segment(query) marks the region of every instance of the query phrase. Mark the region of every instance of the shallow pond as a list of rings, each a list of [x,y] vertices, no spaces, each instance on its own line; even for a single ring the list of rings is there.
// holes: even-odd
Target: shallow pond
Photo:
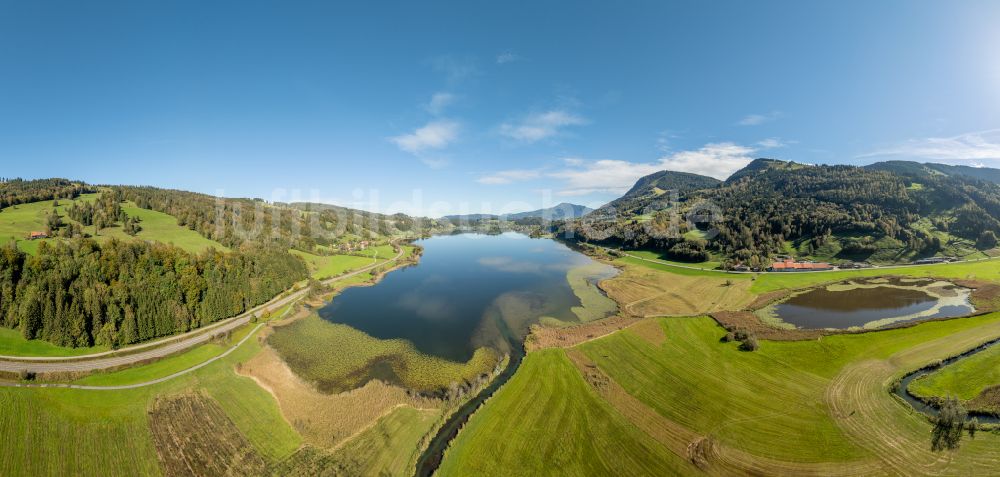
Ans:
[[[346,289],[318,313],[328,321],[346,324],[380,339],[401,338],[411,341],[421,352],[456,361],[467,361],[480,346],[490,346],[506,353],[512,344],[517,347],[528,331],[528,327],[544,316],[546,320],[579,321],[573,308],[581,305],[579,294],[588,294],[589,299],[605,300],[613,305],[610,299],[596,294],[593,278],[572,286],[567,277],[571,270],[586,270],[589,277],[607,277],[615,271],[613,267],[601,265],[560,243],[547,239],[530,239],[523,235],[510,233],[496,236],[470,234],[434,237],[416,242],[425,249],[418,265],[391,272],[374,286]]]
[[[943,281],[927,279],[875,278],[849,281],[812,289],[795,294],[760,311],[762,318],[776,324],[789,325],[801,328],[877,328],[900,322],[926,319],[965,316],[975,311],[970,301],[971,290]]]

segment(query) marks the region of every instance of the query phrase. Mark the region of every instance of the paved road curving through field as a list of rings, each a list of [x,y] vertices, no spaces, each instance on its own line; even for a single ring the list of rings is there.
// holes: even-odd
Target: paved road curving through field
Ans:
[[[310,289],[304,288],[283,297],[276,298],[245,313],[229,319],[208,329],[203,328],[177,337],[118,350],[81,356],[43,358],[6,356],[0,357],[0,371],[40,373],[61,372],[85,372],[126,366],[165,357],[206,342],[218,335],[235,329],[251,321],[258,312],[276,310],[304,296]],[[384,264],[395,261],[403,255],[404,249],[400,248],[396,256],[382,263],[377,263],[321,281],[328,284],[364,273]],[[122,355],[118,354],[147,348],[151,349]]]

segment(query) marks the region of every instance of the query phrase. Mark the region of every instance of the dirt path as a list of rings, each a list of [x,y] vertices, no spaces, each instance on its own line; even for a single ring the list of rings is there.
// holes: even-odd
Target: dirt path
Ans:
[[[165,357],[206,342],[218,335],[238,328],[251,321],[258,312],[266,311],[270,312],[285,306],[306,295],[310,290],[306,288],[294,292],[286,296],[277,298],[236,317],[231,318],[207,331],[200,329],[192,337],[190,332],[181,338],[175,337],[157,342],[140,345],[113,352],[117,353],[153,347],[146,351],[141,351],[120,356],[108,356],[110,352],[98,353],[93,355],[42,359],[37,358],[7,357],[0,358],[0,371],[41,373],[62,372],[82,372],[122,367]],[[329,284],[367,272],[379,266],[398,260],[405,251],[401,248],[398,254],[385,262],[373,264],[323,281],[322,284]],[[163,345],[154,347],[157,343]]]

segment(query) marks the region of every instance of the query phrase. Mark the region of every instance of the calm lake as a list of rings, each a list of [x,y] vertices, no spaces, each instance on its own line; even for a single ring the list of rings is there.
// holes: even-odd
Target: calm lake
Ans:
[[[770,313],[781,321],[803,328],[839,328],[862,327],[875,328],[898,322],[926,319],[964,316],[975,311],[969,301],[970,290],[945,282],[926,279],[863,279],[817,288],[797,294],[771,307]]]
[[[373,287],[348,288],[318,312],[325,320],[348,325],[380,339],[401,338],[411,341],[421,352],[460,362],[468,361],[479,346],[491,346],[502,351],[509,351],[510,342],[523,340],[529,326],[541,317],[570,322],[579,321],[573,309],[581,303],[577,293],[595,293],[595,280],[613,276],[615,268],[598,263],[560,243],[547,239],[532,239],[520,234],[509,233],[501,235],[466,234],[434,237],[416,242],[425,249],[418,265],[391,272]],[[574,292],[567,277],[569,270],[584,266],[590,276],[577,287],[592,289]]]

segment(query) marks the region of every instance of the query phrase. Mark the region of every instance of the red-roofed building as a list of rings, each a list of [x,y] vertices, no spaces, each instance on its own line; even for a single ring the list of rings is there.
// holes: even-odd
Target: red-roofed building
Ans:
[[[828,263],[820,262],[798,262],[791,259],[785,259],[785,260],[773,263],[769,270],[775,272],[815,271],[828,270],[832,270],[833,266]]]
[[[29,239],[32,240],[38,239],[47,238],[47,234],[45,232],[33,231],[29,233]]]

